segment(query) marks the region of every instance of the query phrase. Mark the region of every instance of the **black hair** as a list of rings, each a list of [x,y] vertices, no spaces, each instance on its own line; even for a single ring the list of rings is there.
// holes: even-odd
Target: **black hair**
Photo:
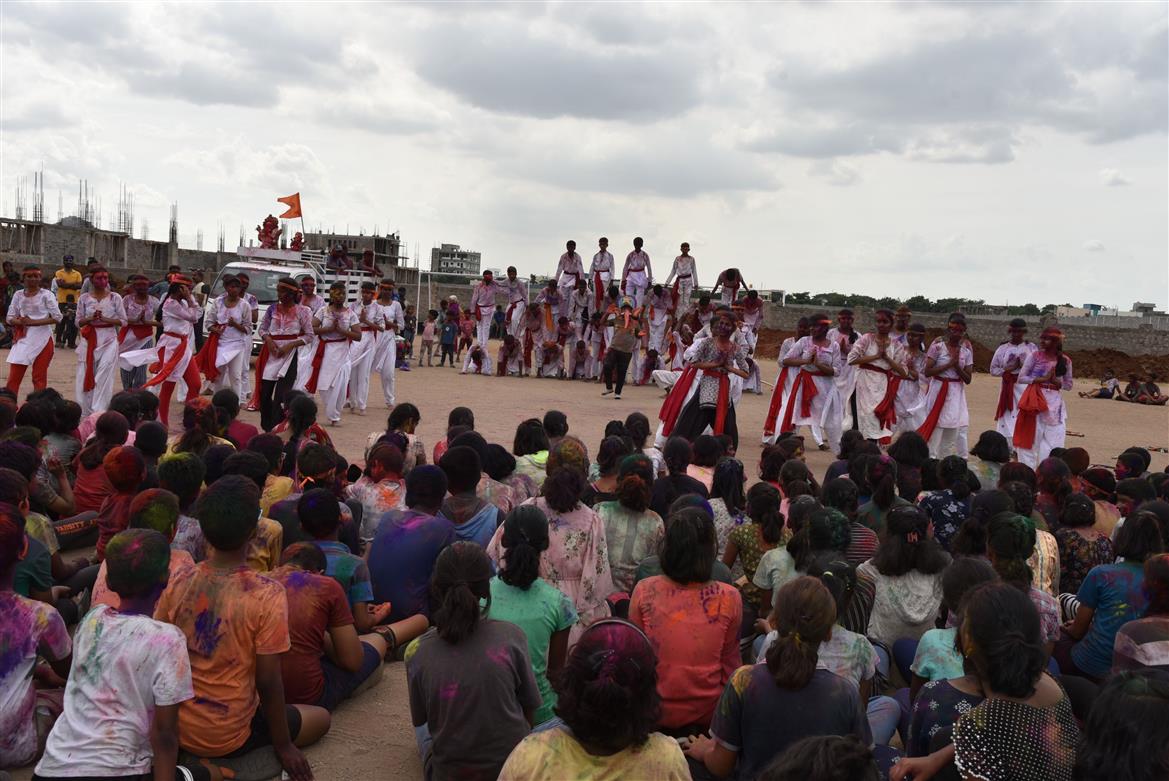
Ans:
[[[837,509],[851,518],[855,516],[858,505],[858,486],[849,478],[837,477],[825,483],[821,492],[821,501],[825,507]]]
[[[442,551],[436,560],[430,582],[431,615],[439,637],[446,642],[456,645],[474,634],[480,621],[489,612],[491,600],[490,581],[492,574],[491,561],[481,547],[473,542],[456,541]]]
[[[513,443],[512,453],[517,456],[529,455],[549,450],[550,445],[547,434],[541,421],[534,418],[530,418],[521,422],[517,427]]]
[[[290,434],[290,442],[297,442],[307,429],[315,423],[318,410],[314,399],[306,394],[298,394],[288,401],[288,430]]]
[[[1060,510],[1060,527],[1089,527],[1095,523],[1095,503],[1085,494],[1077,492],[1069,495],[1065,500]]]
[[[709,494],[711,499],[719,498],[723,499],[727,511],[733,516],[741,512],[745,506],[746,500],[743,487],[744,483],[744,468],[742,462],[733,458],[722,458],[715,466],[711,488]]]
[[[837,617],[843,616],[848,609],[855,594],[857,579],[855,567],[838,554],[829,552],[815,557],[810,561],[806,569],[806,575],[819,579],[832,596],[836,607]]]
[[[941,579],[943,604],[948,610],[951,616],[959,615],[963,598],[973,588],[985,582],[997,580],[999,576],[992,565],[985,559],[978,556],[963,556],[954,560],[944,572]]]
[[[991,518],[987,526],[987,553],[993,555],[992,563],[1002,580],[1024,591],[1030,591],[1033,573],[1027,561],[1034,552],[1036,541],[1035,529],[1030,519],[1009,511],[999,513]]]
[[[783,450],[776,445],[769,445],[763,449],[760,460],[760,479],[770,483],[775,483],[779,482],[780,469],[787,460],[787,456]]]
[[[406,493],[405,500],[406,506],[410,508],[421,507],[427,509],[435,509],[440,506],[447,492],[448,484],[446,473],[437,465],[422,465],[416,467],[407,474],[405,480]]]
[[[785,520],[780,511],[781,503],[781,497],[777,488],[765,482],[760,482],[752,485],[747,494],[747,513],[753,522],[759,525],[762,538],[768,544],[774,546],[781,543]]]
[[[938,482],[941,487],[949,490],[955,499],[961,502],[967,499],[971,493],[967,463],[965,459],[959,456],[951,455],[941,460],[937,469]]]
[[[196,397],[184,404],[182,415],[183,431],[173,448],[173,452],[192,452],[202,455],[212,444],[211,436],[218,436],[219,427],[216,407],[200,397]]]
[[[1169,778],[1169,700],[1169,672],[1154,667],[1138,670],[1118,672],[1109,679],[1099,692],[1083,725],[1075,752],[1075,763],[1072,778],[1078,781],[1096,781],[1106,779],[1122,781],[1152,781]]]
[[[502,481],[512,474],[516,467],[516,459],[501,444],[489,443],[487,449],[487,456],[483,464],[483,468],[490,478],[497,481]]]
[[[612,436],[624,438],[626,434],[623,421],[617,420],[611,420],[606,423],[604,430],[604,437],[606,438]]]
[[[1141,460],[1141,472],[1149,470],[1152,460],[1150,452],[1145,448],[1137,446],[1131,446],[1122,452],[1136,454]]]
[[[58,412],[57,425],[54,431],[59,434],[70,434],[78,428],[82,414],[82,410],[80,406],[77,402],[70,400],[65,400],[59,405]]]
[[[996,430],[985,430],[980,436],[974,447],[970,449],[970,454],[977,457],[983,461],[1004,464],[1011,460],[1011,448],[1005,436]]]
[[[886,452],[900,464],[920,469],[930,457],[928,444],[924,438],[914,430],[909,430],[901,433],[890,445]]]
[[[405,461],[402,451],[395,445],[380,441],[370,451],[367,457],[367,474],[374,463],[382,467],[384,471],[394,475],[402,475]]]
[[[107,411],[98,417],[95,427],[94,436],[78,455],[79,462],[86,469],[95,469],[99,467],[106,454],[112,449],[125,443],[129,432],[129,425],[126,418],[121,413],[114,411]]]
[[[717,438],[711,435],[700,435],[694,441],[692,448],[692,463],[697,466],[708,467],[713,467],[723,454],[723,449]]]
[[[689,441],[682,437],[672,436],[666,442],[663,449],[663,457],[666,463],[667,471],[670,475],[678,475],[685,474],[687,468],[691,462],[692,454],[692,449]]]
[[[457,426],[466,426],[474,431],[475,423],[474,412],[469,408],[460,406],[452,409],[448,415],[448,429]]]
[[[691,508],[672,513],[667,523],[660,556],[660,562],[663,574],[679,584],[704,583],[711,579],[717,551],[717,536],[712,517],[702,510]]]
[[[203,453],[202,458],[205,468],[204,483],[209,486],[216,482],[223,475],[223,467],[226,459],[236,452],[232,445],[221,444],[209,446]]]
[[[1021,482],[1029,488],[1034,494],[1038,488],[1037,477],[1034,470],[1029,466],[1020,462],[1013,461],[1004,464],[1000,470],[999,479],[1000,486],[1008,482]]]
[[[1000,483],[999,490],[1006,494],[1012,501],[1015,511],[1022,515],[1030,516],[1034,508],[1034,491],[1026,483],[1018,481],[1012,481],[1004,483]]]
[[[11,469],[31,482],[36,473],[41,460],[36,449],[20,442],[12,441],[0,441],[0,466]]]
[[[336,468],[335,460],[332,451],[329,447],[314,442],[310,442],[300,449],[297,455],[297,470],[302,478],[308,477],[314,478]]]
[[[866,464],[865,478],[869,486],[871,500],[875,506],[883,512],[887,512],[893,505],[897,495],[898,481],[898,473],[897,462],[892,458],[886,455],[870,457]]]
[[[585,476],[576,469],[565,466],[559,466],[548,473],[541,486],[541,493],[550,508],[557,513],[567,513],[575,509],[580,502],[580,497],[586,486]]]
[[[37,401],[29,401],[17,409],[14,419],[15,427],[30,427],[37,430],[36,440],[47,434],[52,432],[55,425],[56,409],[54,405],[46,399]]]
[[[319,540],[327,539],[335,533],[341,524],[341,515],[340,506],[336,497],[331,491],[325,488],[313,488],[302,495],[297,502],[297,516],[303,530],[313,538]]]
[[[291,544],[285,548],[281,560],[281,565],[291,565],[307,572],[316,573],[324,573],[327,568],[327,558],[321,548],[314,543],[302,541]]]
[[[29,498],[29,480],[15,470],[6,467],[0,469],[0,502],[17,506]]]
[[[955,555],[974,556],[986,556],[988,527],[990,521],[995,515],[1006,512],[1011,513],[1018,512],[1009,494],[999,489],[980,491],[972,497],[970,515],[962,523],[951,544],[951,550]]]
[[[140,412],[140,421],[145,420],[153,420],[155,417],[159,408],[159,397],[147,390],[143,389],[139,389],[133,392],[136,393],[139,402]]]
[[[447,476],[448,484],[448,490],[453,494],[463,493],[474,491],[482,476],[482,465],[479,455],[472,447],[466,446],[450,447],[443,455],[439,462],[439,466]]]
[[[1118,559],[1122,557],[1127,562],[1143,562],[1150,556],[1164,551],[1164,544],[1158,516],[1153,511],[1139,510],[1125,519],[1116,534],[1115,553]]]
[[[966,659],[985,688],[999,694],[1021,699],[1031,695],[1047,664],[1047,656],[1043,641],[1039,614],[1028,594],[1007,583],[994,581],[977,586],[962,601],[963,624],[960,630]]]
[[[18,425],[3,432],[0,436],[0,440],[7,441],[15,441],[29,446],[35,448],[39,447],[42,436],[40,429],[29,425]]]
[[[205,478],[205,466],[203,460],[191,453],[168,454],[160,458],[157,469],[160,487],[172,492],[178,496],[181,508],[188,509],[198,496]]]
[[[223,551],[237,551],[246,544],[257,526],[260,512],[260,490],[254,482],[242,476],[225,476],[206,488],[198,499],[195,512],[205,539],[213,548]]]
[[[616,492],[617,498],[621,505],[634,512],[641,513],[645,512],[649,505],[654,477],[653,463],[649,457],[639,453],[624,457],[620,464]]]
[[[776,595],[774,614],[777,637],[766,653],[766,665],[778,687],[790,690],[801,690],[811,681],[816,669],[820,644],[828,639],[837,616],[836,606],[832,595],[818,578],[800,576],[782,586]]]
[[[936,540],[927,534],[930,522],[929,517],[917,506],[904,506],[892,509],[886,517],[887,536],[873,558],[873,564],[882,575],[894,577],[916,571],[926,574],[936,574],[943,571],[950,562],[950,557]]]
[[[806,737],[790,745],[756,776],[756,781],[878,781],[881,777],[871,749],[854,736],[821,735]]]
[[[409,421],[413,420],[417,425],[421,420],[421,415],[419,409],[411,403],[401,403],[396,405],[390,413],[387,420],[387,433],[398,430]]]
[[[107,584],[110,590],[122,598],[133,598],[150,594],[156,588],[160,593],[168,581],[169,565],[171,554],[169,540],[159,532],[151,529],[133,528],[116,533],[106,544],[104,557],[106,569]]]
[[[622,436],[607,436],[602,440],[597,453],[597,463],[601,476],[608,476],[614,474],[622,460],[632,452],[632,448]]]
[[[640,450],[645,448],[646,442],[651,432],[648,417],[640,412],[634,412],[627,416],[624,424],[626,433],[633,441],[636,449]]]
[[[1151,512],[1157,517],[1162,539],[1163,547],[1164,550],[1169,550],[1169,501],[1158,499],[1144,501],[1134,509],[1138,512]]]
[[[503,524],[502,542],[503,553],[499,569],[499,577],[504,583],[525,590],[539,577],[540,554],[549,548],[548,520],[544,512],[534,505],[522,505],[510,511]]]
[[[160,457],[166,452],[168,437],[168,430],[158,421],[146,421],[139,424],[135,437],[134,447],[148,457],[156,459]]]
[[[107,410],[123,414],[131,431],[135,428],[141,417],[141,405],[139,401],[139,394],[135,391],[120,391],[112,395]]]
[[[246,447],[247,451],[258,453],[264,457],[268,464],[269,471],[274,473],[279,468],[284,450],[284,443],[278,434],[262,433],[251,438]]]
[[[1116,483],[1116,497],[1124,496],[1134,500],[1134,504],[1138,504],[1155,499],[1156,495],[1150,482],[1140,477],[1124,478]]]
[[[872,494],[867,478],[867,470],[869,461],[880,456],[880,447],[874,442],[866,442],[858,444],[848,461],[848,477],[857,485],[858,491],[861,495],[868,496]]]
[[[269,473],[269,464],[267,459],[261,454],[245,450],[233,453],[224,460],[222,472],[222,476],[233,475],[241,475],[253,481],[262,491]]]
[[[564,413],[557,410],[549,410],[544,414],[542,422],[543,427],[549,438],[559,438],[567,435],[569,429],[567,417]]]
[[[231,388],[222,388],[214,393],[212,397],[212,406],[226,411],[230,420],[234,420],[239,415],[240,404],[238,395]]]

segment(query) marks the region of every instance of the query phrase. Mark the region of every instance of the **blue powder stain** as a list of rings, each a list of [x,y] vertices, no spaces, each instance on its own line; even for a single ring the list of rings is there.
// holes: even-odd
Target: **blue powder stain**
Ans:
[[[216,618],[208,609],[197,614],[194,625],[195,635],[194,639],[196,650],[205,656],[211,656],[215,652],[219,638],[219,629],[222,623],[222,619]]]

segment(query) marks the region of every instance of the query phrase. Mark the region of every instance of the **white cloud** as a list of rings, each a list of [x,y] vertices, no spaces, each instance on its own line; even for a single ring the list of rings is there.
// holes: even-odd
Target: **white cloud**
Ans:
[[[860,183],[861,175],[856,166],[846,161],[833,158],[813,161],[809,166],[808,173],[813,176],[819,177],[836,186],[848,186]]]
[[[1112,187],[1126,186],[1132,184],[1132,180],[1116,168],[1105,168],[1100,170],[1099,177],[1101,184]]]
[[[1098,253],[1106,252],[1106,246],[1102,241],[1096,240],[1090,240],[1084,243],[1084,249],[1089,252]]]

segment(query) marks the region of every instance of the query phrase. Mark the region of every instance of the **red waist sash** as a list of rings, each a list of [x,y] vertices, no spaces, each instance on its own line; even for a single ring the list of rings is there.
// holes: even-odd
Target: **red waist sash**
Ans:
[[[916,432],[928,442],[937,425],[948,394],[950,383],[961,382],[959,378],[948,378],[936,376],[930,379],[938,380],[942,383],[933,405],[925,420]]]

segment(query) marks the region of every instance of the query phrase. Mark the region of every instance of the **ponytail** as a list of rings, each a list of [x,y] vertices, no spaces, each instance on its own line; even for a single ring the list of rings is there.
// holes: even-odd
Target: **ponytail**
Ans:
[[[548,522],[545,513],[534,505],[522,505],[512,510],[504,521],[502,539],[503,555],[498,575],[504,583],[527,591],[539,575],[541,552],[549,548]]]
[[[938,464],[938,477],[940,485],[944,488],[949,490],[956,500],[964,501],[970,496],[971,491],[966,460],[959,456],[952,455],[945,458]]]
[[[778,637],[766,653],[766,664],[778,687],[790,690],[801,690],[811,681],[816,669],[820,644],[829,637],[836,618],[836,608],[830,593],[819,580],[804,575],[784,585],[777,595],[775,612]]]
[[[490,607],[491,598],[489,582],[492,575],[490,561],[481,547],[471,542],[460,541],[452,544],[441,553],[436,561],[430,587],[432,615],[439,637],[455,646],[473,635],[482,617]],[[481,599],[486,601],[486,608],[480,608]]]
[[[1028,592],[1032,582],[1032,571],[1027,561],[1034,551],[1036,540],[1035,529],[1030,520],[1011,511],[996,513],[987,526],[987,550],[994,555],[993,565],[1002,580]]]
[[[898,471],[896,461],[886,455],[870,458],[868,464],[867,475],[871,491],[871,500],[882,512],[886,512],[891,508],[896,497]]]
[[[625,458],[620,462],[616,492],[617,497],[621,505],[636,513],[643,513],[648,509],[651,496],[651,487],[654,477],[654,468],[651,458],[641,453],[636,453]]]

